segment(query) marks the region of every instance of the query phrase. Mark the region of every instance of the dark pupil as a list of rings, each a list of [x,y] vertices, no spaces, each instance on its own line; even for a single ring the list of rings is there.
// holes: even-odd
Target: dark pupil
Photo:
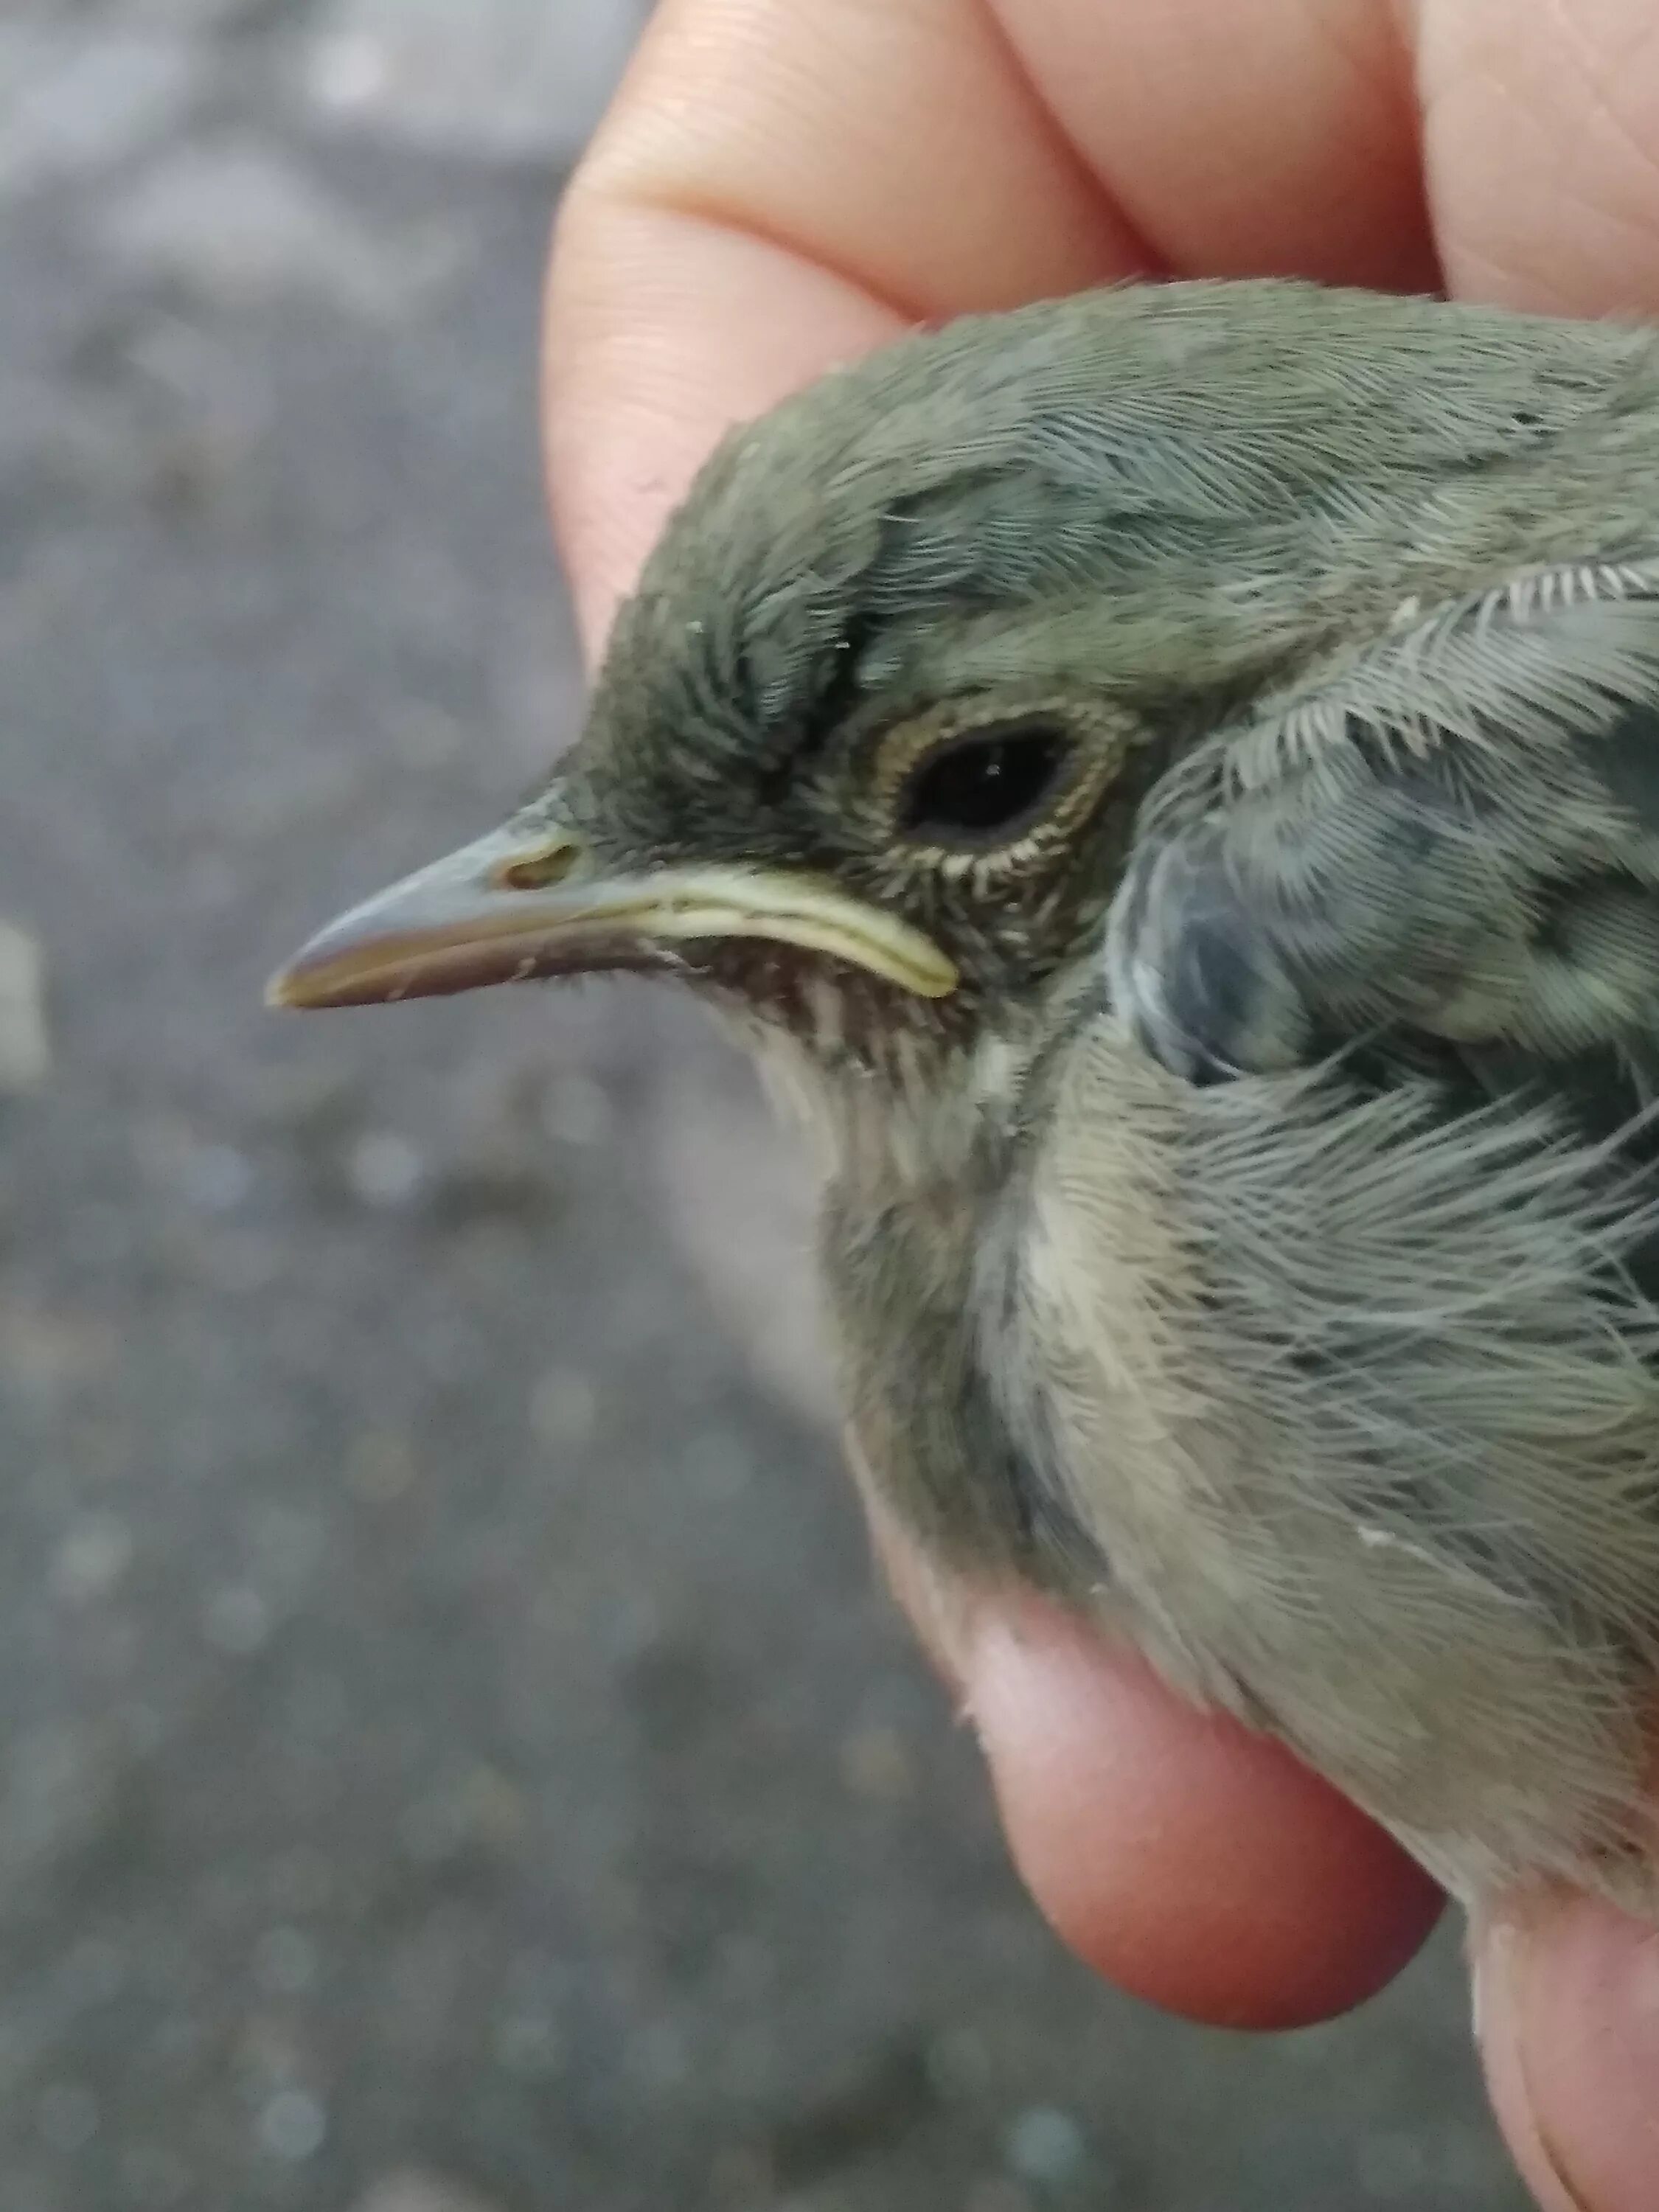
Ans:
[[[1040,725],[975,734],[955,740],[921,763],[904,788],[901,825],[910,835],[975,840],[1009,835],[1039,813],[1066,757],[1067,743],[1061,732]]]

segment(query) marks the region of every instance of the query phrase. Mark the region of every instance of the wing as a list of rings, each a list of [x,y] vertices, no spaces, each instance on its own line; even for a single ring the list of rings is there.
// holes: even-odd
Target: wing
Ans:
[[[1040,1162],[1066,1201],[1033,1210],[1029,1359],[1103,1367],[1134,1343],[1121,1320],[1089,1321],[1145,1235],[1103,1212],[1103,1168],[1135,1128],[1129,1105],[1079,1087],[1133,1034],[1181,1082],[1158,1192],[1190,1261],[1189,1311],[1164,1316],[1144,1364],[1167,1404],[1209,1407],[1206,1422],[1162,1422],[1196,1466],[1178,1541],[1157,1553],[1158,1604],[1295,1741],[1457,1882],[1553,1863],[1600,1881],[1638,1832],[1642,1730],[1659,1642],[1659,1116],[1643,1111],[1659,1092],[1659,565],[1552,570],[1401,623],[1186,758],[1149,799],[1107,933],[1110,1012],[1081,1032]],[[1115,1413],[1109,1434],[1034,1459],[1109,1553],[1142,1490],[1165,1494],[1185,1463],[1166,1446],[1126,1505],[1115,1476],[1127,1422]],[[1206,1587],[1193,1580],[1208,1537],[1215,1561]]]
[[[1392,631],[1266,704],[1249,724],[1206,740],[1152,795],[1108,929],[1108,971],[1115,1006],[1164,1066],[1196,1081],[1290,1067],[1376,1043],[1437,1056],[1489,1089],[1541,1080],[1616,1123],[1659,1092],[1659,562],[1550,568],[1425,615],[1407,610]]]

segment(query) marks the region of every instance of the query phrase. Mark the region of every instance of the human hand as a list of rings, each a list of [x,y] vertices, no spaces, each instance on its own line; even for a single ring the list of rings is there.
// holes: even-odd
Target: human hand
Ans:
[[[555,505],[591,651],[664,517],[722,427],[913,324],[1139,274],[1288,272],[1571,312],[1659,311],[1659,66],[1639,0],[1570,0],[1530,13],[1491,0],[1172,0],[1155,11],[1116,0],[842,0],[808,9],[783,0],[664,0],[630,79],[565,202],[550,291],[550,446]],[[1287,2025],[1356,2002],[1404,1963],[1434,1918],[1436,1894],[1387,1838],[1274,1747],[1182,1707],[1139,1666],[1024,1601],[989,1605],[939,1591],[875,1514],[889,1570],[981,1734],[1018,1863],[1057,1928],[1099,1970],[1166,2005],[1238,2024]],[[1500,2118],[1541,2204],[1613,2212],[1653,2201],[1649,2106],[1659,2063],[1659,1949],[1601,1908],[1574,1899],[1479,1929],[1482,2046]]]

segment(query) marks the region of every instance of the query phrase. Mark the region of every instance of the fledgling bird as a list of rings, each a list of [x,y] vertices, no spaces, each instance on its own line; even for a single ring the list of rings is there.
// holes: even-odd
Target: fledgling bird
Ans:
[[[948,1576],[1030,1583],[1134,1638],[1176,1685],[1279,1736],[1369,1809],[1465,1900],[1528,1877],[1565,1876],[1659,1917],[1651,1784],[1659,1705],[1659,332],[1269,282],[1127,287],[951,325],[830,376],[724,442],[668,526],[615,629],[581,740],[507,825],[362,906],[315,939],[272,987],[282,1004],[341,1006],[603,969],[666,970],[715,1004],[803,1101],[828,1144],[821,1247],[853,1434],[896,1515]]]

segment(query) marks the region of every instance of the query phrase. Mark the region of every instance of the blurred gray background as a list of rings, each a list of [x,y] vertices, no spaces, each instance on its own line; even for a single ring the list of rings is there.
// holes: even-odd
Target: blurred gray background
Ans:
[[[638,26],[635,0],[66,0],[0,9],[0,2212],[313,2207],[341,2212],[695,2212],[706,2206],[878,2212],[1315,2212],[1376,2204],[1487,2212],[1520,2205],[1479,2100],[1452,1937],[1356,2021],[1268,2042],[1196,2032],[1115,1997],[1060,1954],[1008,1874],[975,1759],[878,1595],[836,1460],[803,1279],[802,1194],[738,1068],[686,1010],[638,988],[298,1022],[261,1011],[265,971],[337,903],[489,823],[528,781],[578,708],[579,674],[542,515],[534,393],[538,282],[550,207]],[[757,1191],[769,1225],[733,1233]]]

